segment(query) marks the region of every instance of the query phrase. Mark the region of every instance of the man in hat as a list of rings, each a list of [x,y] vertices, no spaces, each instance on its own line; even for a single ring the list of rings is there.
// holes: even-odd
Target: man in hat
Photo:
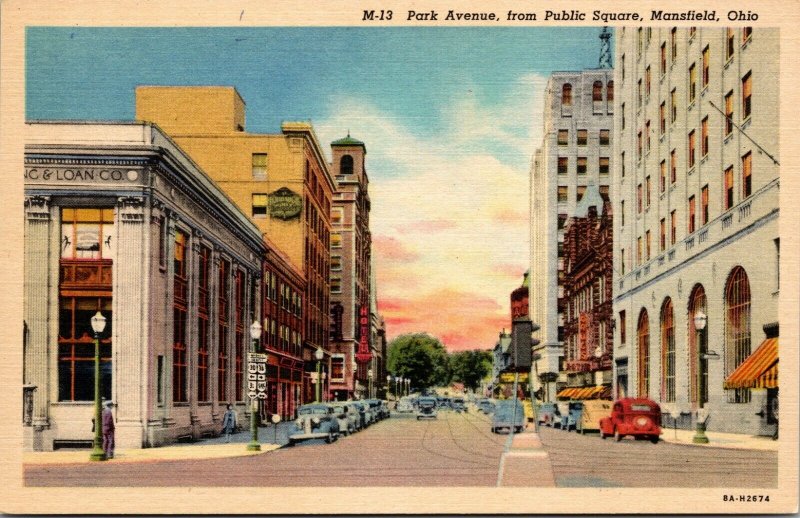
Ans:
[[[106,459],[112,459],[114,456],[114,436],[115,428],[113,412],[112,410],[113,406],[113,402],[109,400],[105,402],[105,406],[102,412],[102,425],[103,449],[105,453]]]

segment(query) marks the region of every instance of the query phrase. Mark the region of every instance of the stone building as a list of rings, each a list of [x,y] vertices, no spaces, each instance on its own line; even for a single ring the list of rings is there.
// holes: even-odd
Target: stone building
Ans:
[[[157,127],[148,123],[32,122],[25,125],[24,342],[23,380],[28,398],[23,432],[25,449],[48,450],[61,446],[92,443],[95,344],[90,319],[99,312],[107,319],[104,330],[99,334],[101,395],[115,403],[116,439],[119,448],[140,448],[218,433],[226,404],[232,402],[245,420],[245,354],[251,346],[249,327],[259,314],[261,259],[266,249],[258,229],[188,156]]]
[[[780,239],[778,227],[779,205],[779,41],[777,29],[727,28],[628,27],[617,30],[615,80],[618,92],[615,120],[613,183],[614,241],[614,311],[617,322],[614,341],[615,373],[618,393],[653,398],[678,418],[678,425],[687,427],[710,414],[709,429],[748,433],[772,433],[776,424],[769,411],[777,397],[777,378],[765,374],[758,364],[777,365]]]

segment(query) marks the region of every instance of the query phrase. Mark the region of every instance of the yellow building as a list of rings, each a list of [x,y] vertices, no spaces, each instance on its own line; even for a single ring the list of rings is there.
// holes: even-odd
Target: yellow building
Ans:
[[[330,245],[331,227],[330,214],[335,183],[310,122],[284,122],[278,134],[253,134],[245,132],[245,103],[235,88],[216,86],[141,86],[136,88],[136,119],[157,123],[212,178],[305,276],[305,296],[303,302],[304,338],[304,359],[313,365],[313,353],[318,348],[328,349]]]

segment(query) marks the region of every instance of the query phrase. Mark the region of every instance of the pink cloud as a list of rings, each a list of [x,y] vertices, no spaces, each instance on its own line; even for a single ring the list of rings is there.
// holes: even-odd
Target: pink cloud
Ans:
[[[425,233],[433,233],[456,228],[457,224],[451,220],[438,219],[434,220],[424,220],[410,223],[396,230],[402,234],[422,232]]]
[[[498,263],[493,266],[493,271],[513,279],[519,279],[521,285],[524,273],[528,268],[520,263]]]
[[[386,236],[377,235],[373,235],[372,244],[374,252],[379,258],[384,259],[408,262],[413,261],[419,258],[419,254],[408,249],[405,245],[395,238]]]
[[[493,213],[493,220],[504,223],[512,224],[529,223],[529,216],[528,212],[522,211],[517,211],[509,209],[501,209]]]

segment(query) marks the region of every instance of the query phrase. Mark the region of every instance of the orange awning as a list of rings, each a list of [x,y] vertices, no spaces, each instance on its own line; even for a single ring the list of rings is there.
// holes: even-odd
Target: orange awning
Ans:
[[[753,353],[728,376],[723,385],[724,389],[757,388],[778,388],[778,338],[770,338],[764,340],[757,350]]]
[[[556,397],[561,398],[568,398],[572,397],[576,390],[579,390],[575,388],[566,388],[557,393]]]

